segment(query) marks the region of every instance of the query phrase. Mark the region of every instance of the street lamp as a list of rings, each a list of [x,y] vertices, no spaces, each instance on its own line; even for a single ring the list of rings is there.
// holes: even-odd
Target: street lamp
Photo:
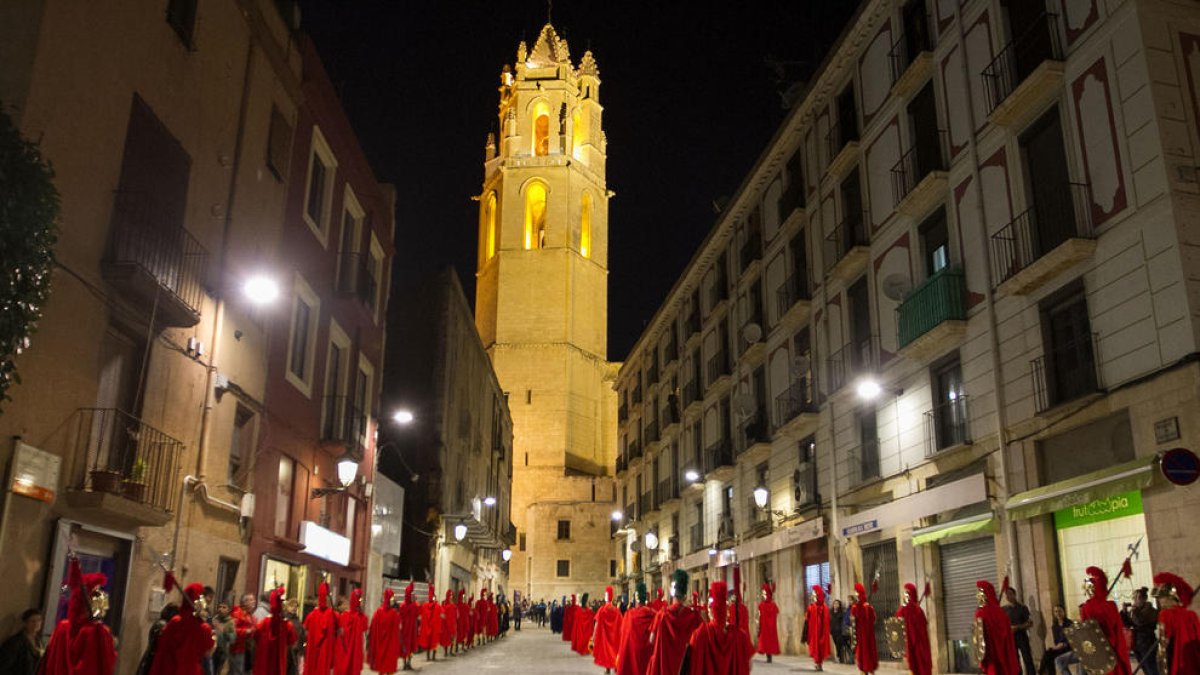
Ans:
[[[690,469],[685,472],[684,477],[689,483],[694,483],[698,481],[700,477],[699,472]]]
[[[414,414],[411,410],[405,409],[399,409],[394,413],[392,418],[395,423],[402,425],[407,425],[412,423],[415,418]]]
[[[753,491],[753,498],[758,508],[765,509],[767,505],[769,497],[769,493],[766,487],[762,485],[756,486]]]
[[[278,284],[273,278],[261,273],[257,273],[247,278],[242,287],[243,293],[253,304],[262,305],[272,302],[279,296],[280,292]]]
[[[512,557],[512,552],[510,548],[506,548],[501,551],[501,557],[504,562],[509,562]]]
[[[858,384],[856,390],[858,397],[865,401],[873,400],[879,396],[883,389],[878,382],[871,378],[863,378]]]
[[[355,481],[358,471],[358,463],[356,459],[348,453],[341,455],[337,462],[337,473],[338,479],[343,488],[347,488]]]
[[[660,543],[656,533],[652,530],[646,532],[644,538],[645,545],[648,550],[657,550]]]
[[[460,542],[466,537],[468,529],[466,524],[460,521],[454,528],[454,534],[456,541]]]
[[[611,514],[611,519],[617,522],[621,521],[624,517],[623,511],[618,510],[614,510]]]
[[[486,506],[495,506],[497,499],[493,496],[488,496],[484,498],[483,503]]]

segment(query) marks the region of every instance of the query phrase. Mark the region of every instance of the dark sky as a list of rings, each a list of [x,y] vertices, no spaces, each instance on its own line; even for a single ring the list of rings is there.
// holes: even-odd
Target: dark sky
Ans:
[[[778,80],[767,59],[792,63],[787,79],[807,77],[817,65],[857,4],[851,0],[795,0],[722,4],[647,0],[561,0],[553,6],[553,25],[569,41],[574,62],[590,47],[600,67],[600,96],[608,142],[608,187],[617,193],[610,203],[609,359],[622,360],[715,220],[712,200],[733,193],[784,117]],[[301,0],[303,29],[313,37],[378,179],[397,186],[397,253],[393,292],[403,292],[422,276],[451,263],[455,266],[473,303],[478,204],[468,198],[480,191],[485,136],[496,124],[498,77],[503,64],[513,62],[519,39],[532,44],[548,15],[545,1],[451,0]]]

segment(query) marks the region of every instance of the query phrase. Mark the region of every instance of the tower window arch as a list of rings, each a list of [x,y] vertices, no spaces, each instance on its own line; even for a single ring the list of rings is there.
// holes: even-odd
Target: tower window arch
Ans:
[[[527,250],[544,247],[545,243],[546,207],[546,188],[544,184],[539,182],[533,182],[526,188],[525,201],[524,226],[524,248]]]
[[[582,159],[583,151],[586,135],[586,130],[584,126],[584,118],[578,108],[572,112],[572,150],[573,154],[576,159]]]
[[[483,228],[481,245],[482,251],[481,262],[486,262],[495,256],[498,237],[497,226],[497,202],[496,193],[493,191],[488,193],[484,203],[482,218],[482,228]]]
[[[544,156],[549,154],[550,138],[550,110],[548,105],[544,101],[540,101],[534,106],[533,119],[533,153],[537,156]]]
[[[589,192],[584,192],[581,199],[580,254],[586,258],[590,258],[592,250],[592,200]]]

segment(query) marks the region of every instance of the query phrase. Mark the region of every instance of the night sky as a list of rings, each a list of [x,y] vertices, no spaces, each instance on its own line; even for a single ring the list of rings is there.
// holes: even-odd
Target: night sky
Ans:
[[[569,41],[573,63],[590,47],[598,61],[608,147],[608,187],[617,193],[610,203],[609,360],[623,359],[715,220],[713,201],[734,192],[784,117],[780,79],[771,63],[784,63],[787,83],[810,77],[856,7],[852,0],[798,0],[732,3],[719,7],[677,1],[561,0],[553,6],[552,24]],[[478,205],[469,198],[480,191],[485,136],[496,124],[499,74],[504,63],[513,63],[519,39],[532,45],[547,17],[546,2],[362,0],[301,0],[302,28],[314,39],[377,178],[397,187],[395,293],[402,293],[424,275],[454,264],[473,304]]]

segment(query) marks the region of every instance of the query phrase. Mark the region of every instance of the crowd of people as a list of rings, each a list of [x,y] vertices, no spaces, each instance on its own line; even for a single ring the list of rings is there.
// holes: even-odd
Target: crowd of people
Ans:
[[[328,585],[320,583],[315,606],[301,619],[298,602],[279,588],[257,599],[250,593],[233,609],[226,603],[213,604],[214,589],[196,583],[181,588],[169,571],[164,578],[164,589],[169,595],[178,588],[180,601],[167,603],[150,629],[148,645],[137,666],[136,675],[359,675],[365,666],[382,675],[411,669],[415,655],[431,661],[483,646],[505,635],[514,614],[504,596],[483,589],[478,600],[448,591],[439,603],[430,584],[426,603],[415,601],[413,584],[407,586],[403,602],[396,602],[393,591],[386,589],[382,603],[369,617],[362,607],[362,590],[354,589],[348,599],[333,606]],[[0,646],[0,673],[7,675],[114,675],[117,658],[114,637],[104,621],[108,608],[104,574],[83,574],[77,559],[69,560],[66,617],[55,626],[48,642],[42,643],[43,613],[32,609],[23,613],[21,630]]]

